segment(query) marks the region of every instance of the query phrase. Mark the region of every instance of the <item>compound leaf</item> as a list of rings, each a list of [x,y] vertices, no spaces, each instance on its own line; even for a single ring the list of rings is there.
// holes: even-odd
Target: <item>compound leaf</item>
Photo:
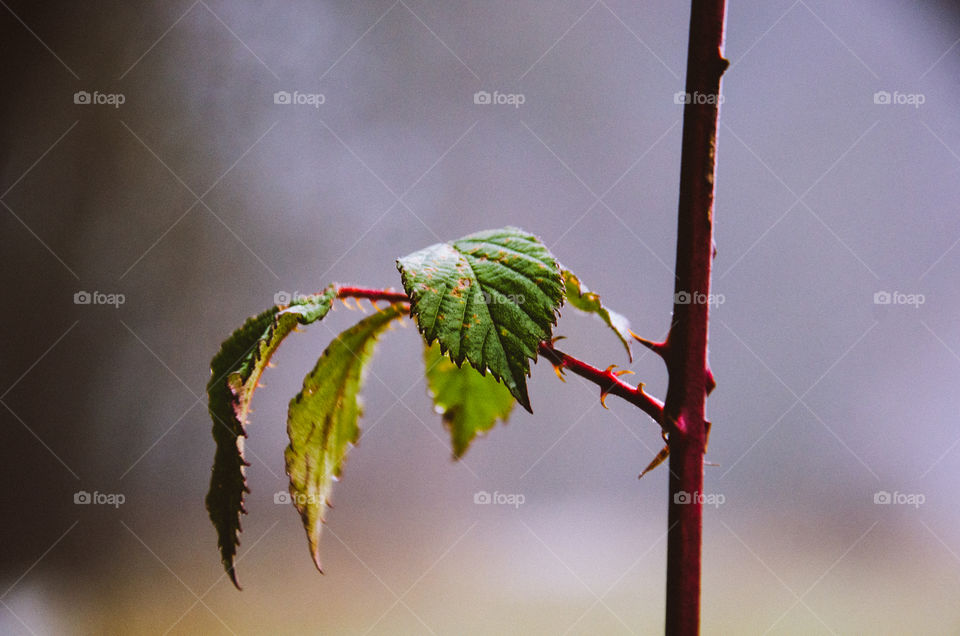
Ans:
[[[536,360],[539,342],[550,339],[563,297],[563,283],[556,260],[538,238],[514,227],[474,233],[453,242],[436,244],[397,260],[405,292],[411,299],[411,311],[428,345],[438,340],[441,348],[460,367],[465,359],[483,375],[489,370],[496,379],[501,380],[524,408],[531,410],[526,385],[530,359]]]
[[[211,362],[211,378],[207,386],[208,408],[213,424],[213,433],[216,449],[206,507],[218,534],[218,543],[224,567],[236,587],[240,588],[234,566],[241,529],[240,515],[245,513],[243,498],[249,492],[245,478],[245,467],[249,465],[244,459],[243,444],[251,401],[261,375],[272,355],[283,340],[299,324],[308,324],[321,319],[327,314],[337,293],[332,285],[320,294],[297,298],[287,307],[275,306],[249,319],[225,341]]]
[[[459,459],[467,450],[475,436],[492,428],[498,419],[506,423],[514,403],[513,397],[507,387],[490,375],[482,375],[470,365],[458,367],[442,354],[438,345],[425,346],[424,355],[428,388],[436,408],[442,415],[444,424],[450,432],[454,458]]]
[[[311,372],[305,377],[302,390],[289,404],[287,429],[290,442],[285,452],[286,470],[290,480],[289,490],[292,502],[300,514],[308,539],[311,555],[317,568],[322,571],[319,553],[319,540],[333,482],[340,477],[345,456],[349,449],[359,438],[358,420],[362,412],[359,396],[365,366],[372,356],[376,339],[392,321],[405,313],[405,305],[397,303],[364,319],[338,336],[326,349]]]
[[[615,332],[624,346],[632,362],[632,351],[630,345],[630,327],[628,319],[620,314],[610,310],[603,306],[599,295],[589,290],[586,286],[582,284],[577,276],[568,270],[563,269],[562,274],[567,302],[577,309],[587,313],[592,313],[596,315]]]

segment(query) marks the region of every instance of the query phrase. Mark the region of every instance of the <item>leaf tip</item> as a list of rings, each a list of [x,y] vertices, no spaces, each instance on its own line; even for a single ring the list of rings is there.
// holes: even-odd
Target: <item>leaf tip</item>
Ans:
[[[312,559],[314,564],[316,568],[320,574],[324,574],[323,566],[322,565],[319,554],[319,550],[314,549],[316,550],[312,550]]]
[[[239,582],[237,573],[236,572],[235,565],[231,564],[232,565],[228,566],[227,573],[232,583],[238,591],[242,591],[242,587]]]

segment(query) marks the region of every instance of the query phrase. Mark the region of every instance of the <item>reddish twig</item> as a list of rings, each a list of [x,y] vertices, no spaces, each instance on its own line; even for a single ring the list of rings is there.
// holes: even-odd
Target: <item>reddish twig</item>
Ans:
[[[409,302],[409,297],[403,292],[397,292],[390,288],[384,290],[346,286],[338,287],[338,292],[337,296],[342,299],[347,297],[358,298],[364,298],[373,301],[383,301],[392,303],[405,302]]]
[[[646,413],[659,424],[662,422],[663,405],[660,401],[644,392],[642,383],[635,388],[619,378],[625,371],[614,372],[612,367],[602,370],[554,348],[552,342],[544,341],[539,344],[539,353],[554,365],[558,370],[567,369],[584,378],[598,385],[601,391],[601,399],[609,394],[617,396],[635,405]]]
[[[558,369],[566,368],[598,385],[601,390],[601,399],[607,395],[615,395],[635,405],[646,413],[659,424],[662,422],[663,405],[660,401],[644,392],[641,384],[635,388],[619,378],[625,371],[613,371],[613,367],[602,370],[554,348],[552,342],[544,341],[539,344],[539,352]],[[381,301],[393,303],[409,302],[409,298],[404,292],[397,292],[392,289],[377,289],[348,286],[338,287],[337,298],[363,298],[372,301]]]
[[[713,256],[713,210],[717,121],[721,77],[728,64],[722,55],[725,0],[692,0],[689,36],[686,85],[688,98],[684,111],[679,202],[674,318],[663,354],[670,374],[663,418],[675,427],[676,433],[669,435],[670,463],[666,606],[666,634],[688,636],[699,634],[702,523],[703,457],[706,449],[705,398],[714,383],[707,362],[707,345],[711,265]]]

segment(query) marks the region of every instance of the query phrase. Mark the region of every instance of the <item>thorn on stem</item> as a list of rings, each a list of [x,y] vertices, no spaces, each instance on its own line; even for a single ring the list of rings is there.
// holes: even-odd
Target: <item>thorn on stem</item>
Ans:
[[[629,332],[634,339],[653,352],[665,359],[667,353],[668,345],[667,341],[661,342],[654,342],[647,339],[643,338],[630,330]]]
[[[648,465],[640,474],[637,479],[639,479],[665,461],[669,455],[669,445],[665,445]]]
[[[566,382],[566,380],[563,373],[563,369],[562,365],[557,364],[553,364],[553,368],[557,376],[562,382]]]

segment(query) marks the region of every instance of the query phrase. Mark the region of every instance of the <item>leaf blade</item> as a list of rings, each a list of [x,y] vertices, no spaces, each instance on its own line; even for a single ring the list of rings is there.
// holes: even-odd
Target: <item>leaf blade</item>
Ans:
[[[399,302],[365,318],[341,334],[327,347],[314,368],[305,378],[301,392],[289,402],[287,430],[290,442],[285,452],[286,471],[290,479],[289,490],[292,502],[300,515],[308,540],[311,555],[318,570],[322,571],[319,550],[319,541],[333,483],[341,474],[346,453],[359,439],[359,421],[362,411],[359,395],[363,382],[364,369],[372,356],[376,340],[391,322],[405,314],[405,306]]]
[[[470,365],[458,367],[442,354],[438,345],[425,346],[424,357],[428,389],[435,406],[440,411],[445,426],[450,433],[454,459],[459,459],[465,454],[476,435],[492,429],[498,420],[506,423],[515,401],[508,388],[491,375],[482,375]]]
[[[591,291],[580,281],[578,277],[569,270],[563,268],[562,275],[564,283],[566,299],[569,304],[582,312],[595,314],[617,335],[627,352],[629,358],[632,363],[633,358],[630,343],[631,334],[629,320],[624,316],[605,307],[602,303],[599,295]]]
[[[245,477],[245,468],[249,465],[244,458],[243,446],[252,398],[260,378],[271,357],[284,339],[300,324],[306,325],[321,319],[328,313],[336,296],[336,288],[332,285],[320,294],[296,299],[288,308],[275,306],[249,319],[225,340],[211,362],[211,377],[207,385],[208,411],[213,422],[213,436],[216,448],[209,489],[205,502],[209,516],[217,532],[222,564],[235,586],[240,588],[235,568],[235,562],[241,529],[240,517],[246,512],[243,501],[245,493],[249,493]]]
[[[520,404],[529,411],[530,405],[526,387],[530,359],[536,360],[539,341],[550,339],[563,297],[563,283],[556,260],[538,238],[514,227],[478,232],[449,243],[438,243],[397,260],[405,292],[411,299],[411,312],[428,345],[438,340],[442,350],[460,367],[465,359],[483,375],[488,371],[503,382]]]

